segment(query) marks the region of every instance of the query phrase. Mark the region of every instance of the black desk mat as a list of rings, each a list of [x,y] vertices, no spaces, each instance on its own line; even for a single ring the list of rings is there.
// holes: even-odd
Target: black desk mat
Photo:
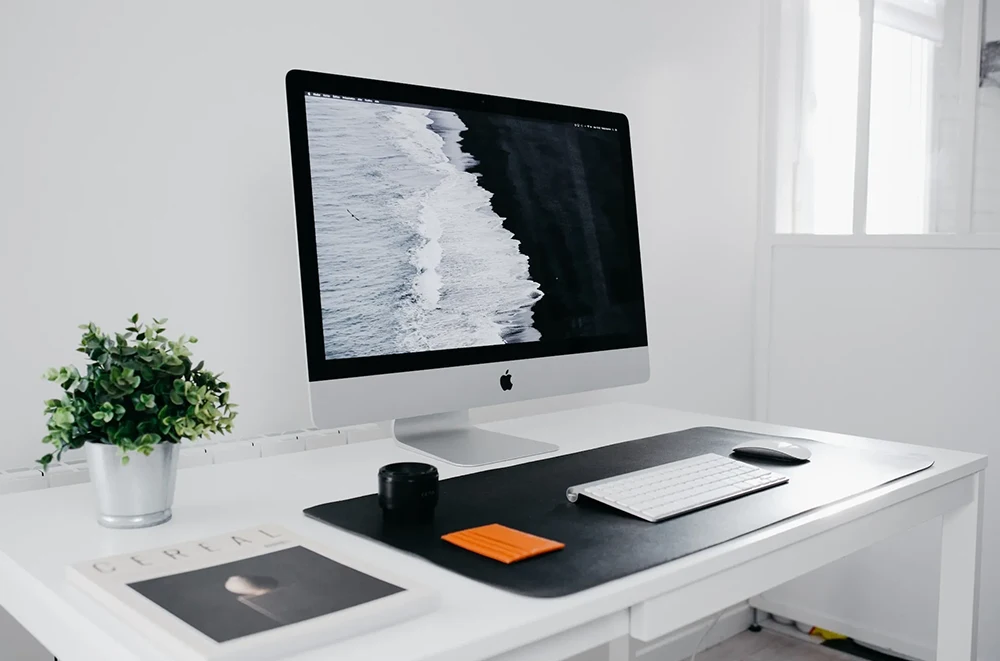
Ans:
[[[811,463],[791,465],[756,459],[746,461],[789,476],[789,483],[653,525],[583,497],[571,504],[565,497],[567,487],[710,452],[728,456],[735,444],[762,436],[728,429],[700,427],[444,480],[440,485],[440,499],[432,522],[425,524],[394,524],[383,521],[376,494],[320,505],[304,510],[308,516],[424,558],[447,569],[499,588],[534,597],[561,597],[638,572],[727,541],[930,467],[934,463],[927,457],[866,452],[802,439],[794,440],[813,451]],[[562,550],[508,566],[461,549],[439,539],[443,534],[494,522],[567,544]]]

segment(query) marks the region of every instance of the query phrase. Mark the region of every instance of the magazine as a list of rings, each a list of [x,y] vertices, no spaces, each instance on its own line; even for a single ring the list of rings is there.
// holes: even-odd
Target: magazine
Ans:
[[[398,623],[433,610],[436,600],[431,590],[310,542],[277,525],[265,525],[221,536],[78,564],[68,568],[68,578],[125,620],[169,648],[173,656],[190,660],[263,659],[286,655]]]

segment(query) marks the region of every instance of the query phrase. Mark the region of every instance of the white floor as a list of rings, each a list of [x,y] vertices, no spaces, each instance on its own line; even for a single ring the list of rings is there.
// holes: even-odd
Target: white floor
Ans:
[[[765,629],[759,633],[744,632],[718,645],[703,652],[697,656],[697,661],[859,661],[856,657],[823,647],[817,644],[800,640]]]
[[[744,631],[711,648],[706,649],[697,655],[696,661],[862,661],[857,657],[827,648],[813,642],[788,635],[765,628],[762,632],[755,633]],[[647,653],[632,651],[632,660],[637,661],[688,661],[689,656],[678,657],[679,650],[674,646],[651,650]],[[605,661],[609,658],[608,647],[602,647],[577,656],[567,661]]]

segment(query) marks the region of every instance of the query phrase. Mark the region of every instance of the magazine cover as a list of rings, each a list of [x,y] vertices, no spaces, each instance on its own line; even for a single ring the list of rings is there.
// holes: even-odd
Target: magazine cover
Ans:
[[[182,659],[265,659],[300,651],[377,629],[429,612],[435,605],[434,595],[423,587],[311,543],[278,526],[266,525],[208,539],[86,562],[68,568],[68,578],[116,613],[171,648],[172,653]]]

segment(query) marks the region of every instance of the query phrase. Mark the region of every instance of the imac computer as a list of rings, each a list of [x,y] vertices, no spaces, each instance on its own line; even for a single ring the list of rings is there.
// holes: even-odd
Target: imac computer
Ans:
[[[481,465],[552,451],[552,444],[483,430],[469,424],[468,408],[644,382],[649,374],[643,289],[628,121],[622,114],[396,83],[292,70],[286,84],[308,374],[314,423],[323,428],[392,419],[397,443],[456,465]]]

